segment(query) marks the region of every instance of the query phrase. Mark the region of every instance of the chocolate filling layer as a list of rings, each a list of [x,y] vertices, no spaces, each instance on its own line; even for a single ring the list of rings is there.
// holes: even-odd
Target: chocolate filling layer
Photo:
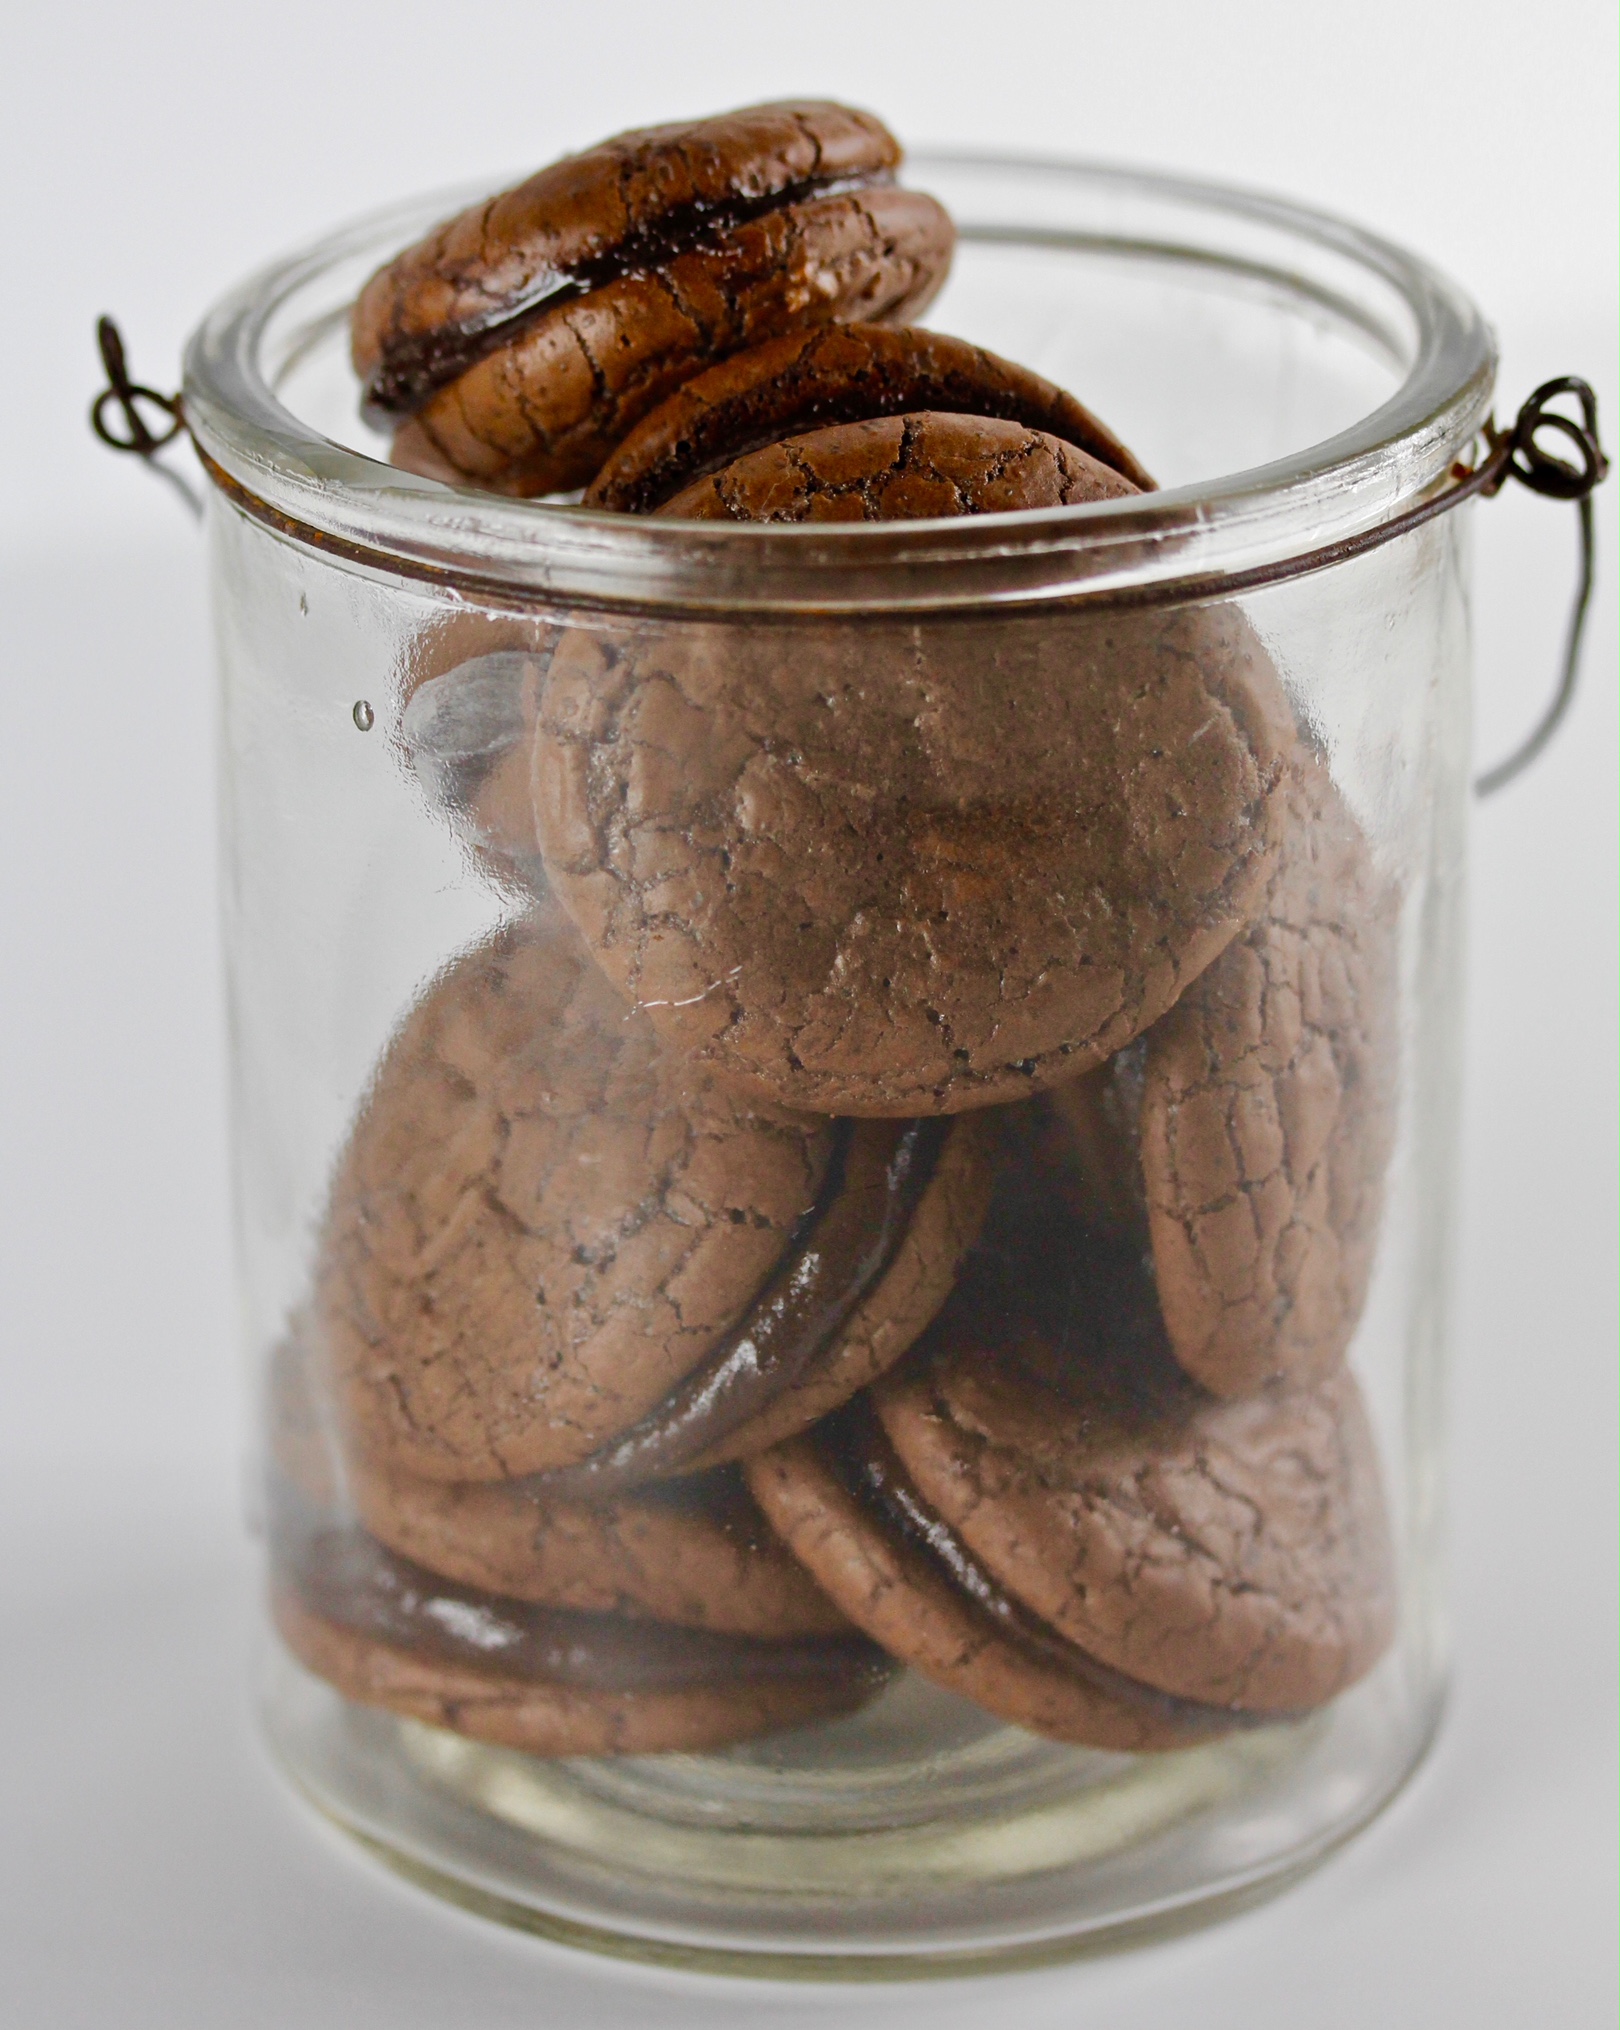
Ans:
[[[804,1379],[830,1350],[861,1299],[891,1264],[930,1181],[953,1122],[935,1118],[910,1122],[879,1119],[837,1122],[834,1152],[817,1198],[794,1230],[778,1270],[743,1320],[699,1369],[683,1381],[647,1416],[586,1460],[514,1483],[550,1497],[601,1499],[673,1473],[702,1456]]]
[[[856,324],[824,327],[807,338],[771,341],[716,368],[676,395],[611,456],[586,491],[585,506],[639,514],[656,513],[690,484],[770,445],[826,427],[929,411],[1008,421],[1049,434],[1087,453],[1139,489],[1152,490],[1153,478],[1105,425],[1063,390],[1022,368],[945,334]]]
[[[999,1639],[1034,1662],[1079,1679],[1097,1693],[1199,1738],[1238,1727],[1268,1724],[1290,1716],[1281,1713],[1249,1714],[1235,1708],[1190,1700],[1166,1693],[1111,1668],[1060,1635],[1005,1591],[960,1538],[919,1496],[869,1400],[862,1396],[820,1426],[814,1437],[821,1455],[870,1518],[944,1576]]]
[[[448,1581],[385,1549],[361,1529],[316,1511],[283,1482],[272,1491],[271,1544],[273,1569],[310,1612],[349,1631],[450,1665],[583,1690],[614,1693],[694,1688],[739,1682],[828,1681],[880,1675],[891,1667],[882,1650],[864,1638],[843,1636],[772,1640],[704,1631],[598,1613],[547,1608]]]
[[[893,171],[876,170],[853,175],[805,179],[762,195],[738,195],[719,203],[698,202],[670,209],[651,224],[630,231],[606,253],[561,269],[542,268],[522,290],[486,311],[425,332],[388,339],[362,394],[364,411],[383,424],[418,410],[438,391],[489,354],[512,342],[556,307],[629,276],[655,272],[684,254],[715,248],[728,232],[780,208],[893,184]]]

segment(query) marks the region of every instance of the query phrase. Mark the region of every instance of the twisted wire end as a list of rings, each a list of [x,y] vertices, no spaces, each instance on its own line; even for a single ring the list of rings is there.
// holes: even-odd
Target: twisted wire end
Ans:
[[[130,380],[121,332],[113,318],[103,315],[97,323],[97,342],[108,384],[95,398],[90,413],[91,426],[100,440],[114,451],[131,452],[148,459],[174,439],[185,426],[179,395],[169,396]],[[166,417],[166,425],[155,432],[148,424],[140,406],[143,402],[152,405]],[[118,435],[107,420],[109,408],[114,405],[121,411],[128,434]]]
[[[1497,468],[1481,491],[1489,497],[1511,477],[1541,496],[1576,503],[1579,517],[1580,564],[1558,685],[1540,720],[1516,749],[1474,781],[1474,794],[1482,798],[1496,793],[1528,768],[1545,748],[1574,701],[1583,635],[1595,579],[1595,532],[1591,495],[1611,469],[1599,438],[1596,396],[1590,384],[1579,376],[1562,376],[1540,385],[1522,405],[1510,430],[1502,434],[1488,427],[1488,463]],[[1576,465],[1535,441],[1542,431],[1553,431],[1578,453]],[[1573,396],[1580,406],[1579,420],[1548,405],[1564,396]]]
[[[138,455],[175,488],[195,515],[201,518],[202,500],[180,475],[157,462],[157,455],[186,428],[180,395],[165,395],[130,378],[122,335],[113,318],[104,315],[97,322],[97,345],[108,383],[94,398],[88,417],[96,437],[111,450]],[[157,411],[164,420],[156,429],[147,421],[146,406]],[[122,434],[110,420],[115,410],[123,418]]]

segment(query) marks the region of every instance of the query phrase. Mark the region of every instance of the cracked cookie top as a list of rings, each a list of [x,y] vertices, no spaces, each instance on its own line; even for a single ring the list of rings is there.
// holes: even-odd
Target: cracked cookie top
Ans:
[[[839,424],[768,445],[683,488],[658,510],[660,517],[769,523],[892,521],[1000,512],[1120,498],[1138,490],[1099,460],[1047,433],[1010,421],[927,412]]]
[[[1378,873],[1362,830],[1320,759],[1302,751],[1290,767],[1281,853],[1254,920],[1140,1041],[1098,1073],[1049,1095],[1045,1175],[1071,1201],[1090,1200],[1090,1220],[1135,1234],[1151,1248],[1165,1324],[1178,1361],[1206,1388],[1226,1397],[1323,1376],[1344,1356],[1365,1304],[1395,1126],[1398,1061],[1398,891]]]
[[[1223,1403],[1196,1384],[1172,1357],[1144,1244],[1088,1186],[1050,1095],[1009,1113],[991,1214],[948,1305],[907,1361],[817,1429],[748,1462],[749,1483],[766,1514],[842,1610],[897,1655],[1005,1718],[1056,1738],[1121,1749],[1160,1749],[1316,1707],[1362,1676],[1386,1649],[1394,1627],[1393,1564],[1374,1443],[1356,1383],[1342,1366],[1314,1385]]]
[[[350,1440],[413,1471],[444,1479],[496,1479],[577,1459],[650,1408],[709,1352],[769,1277],[820,1184],[833,1147],[830,1123],[754,1105],[661,1050],[649,1024],[632,1016],[563,925],[542,912],[461,959],[407,1017],[379,1070],[334,1182],[318,1279],[315,1329]]]
[[[1224,952],[1147,1038],[1141,1101],[1143,1179],[1161,1299],[1178,1360],[1205,1386],[1222,1395],[1244,1394],[1280,1379],[1307,1380],[1324,1375],[1343,1357],[1365,1305],[1395,1127],[1398,1066],[1398,893],[1378,873],[1359,825],[1321,762],[1302,754],[1290,774],[1282,851],[1254,924]]]
[[[1017,613],[938,619],[797,619],[792,629],[700,622],[567,631],[543,681],[534,754],[534,813],[547,876],[604,969],[678,1049],[789,1105],[854,1116],[947,1113],[1021,1097],[1097,1064],[1162,1015],[1253,915],[1275,859],[1291,719],[1271,662],[1234,606],[1153,612]],[[1017,438],[1014,452],[1056,483],[1063,468],[1049,447]],[[897,427],[873,424],[883,457]]]

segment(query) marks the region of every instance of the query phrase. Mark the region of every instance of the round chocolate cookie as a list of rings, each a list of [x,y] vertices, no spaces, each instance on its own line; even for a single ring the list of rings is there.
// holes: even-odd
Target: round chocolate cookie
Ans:
[[[1141,1040],[1102,1071],[1050,1094],[1048,1133],[1068,1137],[1067,1161],[1047,1169],[1071,1199],[1091,1194],[1094,1217],[1149,1238],[1169,1340],[1181,1365],[1209,1390],[1226,1397],[1326,1375],[1344,1355],[1365,1303],[1396,1116],[1398,895],[1376,872],[1364,835],[1321,762],[1303,753],[1290,771],[1283,849],[1255,921]]]
[[[1216,1402],[1179,1372],[1163,1345],[1150,1281],[1132,1248],[1075,1233],[1061,1256],[1062,1301],[1045,1319],[999,1276],[976,1280],[947,1311],[919,1354],[822,1427],[748,1463],[749,1482],[766,1514],[837,1604],[896,1656],[1009,1720],[1055,1737],[1123,1749],[1163,1748],[1318,1706],[1363,1676],[1386,1648],[1394,1622],[1390,1553],[1373,1444],[1355,1383],[1343,1369],[1308,1389],[1240,1402]]]
[[[272,1357],[268,1380],[268,1526],[275,1618],[293,1654],[347,1696],[544,1754],[703,1747],[853,1709],[881,1685],[886,1668],[770,1533],[732,1468],[592,1509],[536,1502],[507,1487],[434,1484],[342,1453],[332,1439],[301,1320]]]
[[[375,1078],[333,1182],[310,1329],[348,1448],[403,1471],[449,1482],[542,1476],[549,1499],[598,1499],[722,1461],[805,1425],[892,1363],[939,1307],[982,1217],[989,1174],[984,1135],[960,1124],[835,1122],[755,1102],[664,1048],[647,1017],[614,994],[558,911],[543,909],[462,958],[407,1016]]]
[[[602,967],[680,1052],[788,1105],[849,1116],[927,1116],[1013,1100],[1100,1063],[1163,1014],[1254,915],[1272,872],[1292,726],[1275,670],[1236,607],[1165,611],[1005,611],[990,618],[796,618],[790,637],[770,626],[646,621],[614,632],[571,629],[557,645],[544,680],[534,758],[534,812],[547,876]],[[1063,464],[1045,441],[987,423],[975,482],[994,490],[1002,451],[1032,485],[1054,486]],[[917,478],[932,513],[962,495],[962,438],[940,424],[938,479]],[[1128,486],[1069,450],[1084,483]],[[890,455],[894,423],[869,426],[877,456]]]
[[[1304,755],[1291,773],[1283,851],[1256,920],[1147,1037],[1142,1093],[1142,1166],[1160,1296],[1176,1357],[1197,1380],[1221,1395],[1244,1394],[1283,1377],[1298,1380],[1323,1376],[1344,1356],[1366,1299],[1395,1124],[1398,1062],[1397,893],[1377,875],[1364,836],[1322,764]]]
[[[564,160],[448,222],[383,268],[362,290],[352,318],[352,353],[370,411],[397,424],[395,463],[520,496],[563,490],[586,482],[626,431],[684,380],[728,354],[805,325],[915,314],[933,297],[950,264],[955,231],[934,199],[895,186],[900,147],[874,117],[832,103],[806,102],[755,107],[708,120],[631,132]]]
[[[584,505],[640,514],[659,510],[698,479],[783,439],[827,426],[930,411],[1017,423],[1079,449],[1139,489],[1152,489],[1152,479],[1114,433],[1070,394],[1031,371],[957,338],[920,328],[838,324],[787,336],[743,352],[689,380],[638,425],[614,451],[585,492]]]

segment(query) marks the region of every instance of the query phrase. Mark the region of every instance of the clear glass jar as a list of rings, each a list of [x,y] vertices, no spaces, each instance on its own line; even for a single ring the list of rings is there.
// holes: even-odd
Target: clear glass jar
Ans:
[[[215,482],[209,515],[220,651],[237,1209],[274,1612],[263,1698],[274,1748],[305,1794],[405,1874],[496,1917],[620,1954],[783,1975],[948,1970],[1049,1956],[1197,1920],[1287,1882],[1376,1814],[1422,1757],[1444,1692],[1439,1425],[1452,1216],[1469,697],[1466,509],[1384,533],[1442,486],[1486,415],[1495,354],[1473,306],[1413,257],[1334,220],[1241,193],[1115,170],[945,157],[911,165],[960,223],[958,264],[929,321],[1042,371],[1096,408],[1164,484],[1132,501],[944,522],[790,529],[652,522],[451,490],[390,468],[357,419],[345,314],[363,277],[457,203],[443,195],[374,218],[259,275],[212,313],[188,353],[185,413]]]

